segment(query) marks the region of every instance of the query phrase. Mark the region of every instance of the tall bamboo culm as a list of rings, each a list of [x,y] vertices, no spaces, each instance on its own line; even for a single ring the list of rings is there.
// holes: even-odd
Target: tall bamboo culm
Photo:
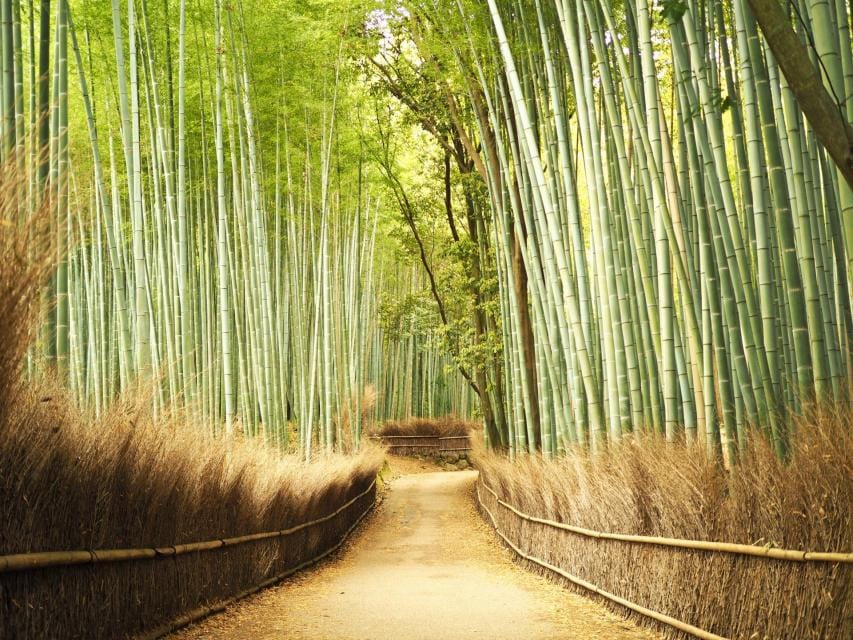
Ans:
[[[578,443],[597,449],[608,443],[653,432],[700,442],[732,463],[748,438],[751,424],[764,430],[781,456],[789,443],[785,415],[819,401],[848,399],[853,359],[849,248],[844,240],[851,218],[850,188],[816,140],[744,0],[666,2],[591,0],[490,0],[482,4],[459,1],[431,4],[431,27],[442,42],[452,43],[451,53],[477,127],[493,210],[508,376],[524,376],[523,353],[514,337],[517,324],[512,248],[515,234],[527,272],[537,350],[541,447],[550,455]],[[849,3],[795,1],[796,29],[847,117],[853,98]],[[535,442],[523,428],[531,411],[520,394],[523,384],[508,384],[512,451],[532,450]]]
[[[263,437],[285,448],[297,448],[307,457],[320,450],[355,449],[370,417],[371,393],[386,371],[376,310],[375,238],[380,204],[367,187],[351,190],[334,175],[341,59],[329,69],[326,103],[305,113],[304,135],[297,144],[288,136],[292,115],[283,104],[277,109],[275,137],[260,136],[256,117],[249,40],[241,4],[216,2],[204,6],[177,0],[155,5],[147,0],[111,0],[111,30],[97,38],[75,28],[74,3],[63,0],[30,3],[23,21],[19,0],[2,0],[0,86],[1,160],[18,162],[29,178],[29,192],[20,198],[22,215],[46,197],[51,201],[61,260],[44,299],[51,311],[38,349],[31,354],[32,366],[52,368],[82,403],[100,414],[118,394],[141,388],[148,390],[156,413],[177,407],[208,418],[214,433]],[[21,40],[22,24],[30,28],[29,40]]]

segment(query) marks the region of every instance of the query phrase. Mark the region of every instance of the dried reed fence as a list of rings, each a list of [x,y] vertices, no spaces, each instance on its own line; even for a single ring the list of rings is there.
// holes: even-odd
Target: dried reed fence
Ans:
[[[180,544],[165,547],[134,549],[108,549],[25,553],[0,556],[0,574],[21,571],[88,564],[143,560],[172,557],[195,552],[205,552],[248,543],[291,536],[299,532],[325,523],[337,517],[359,500],[370,493],[373,497],[367,508],[355,519],[360,522],[374,504],[376,484],[374,480],[369,487],[327,515],[283,530],[258,533],[199,542]],[[308,563],[316,562],[319,557],[307,559]],[[320,557],[328,556],[329,551],[325,550]]]
[[[388,435],[375,437],[383,443],[391,454],[404,456],[413,455],[438,455],[442,453],[465,452],[472,450],[471,438],[467,436],[452,436],[444,437],[409,435]]]
[[[836,639],[853,637],[853,494],[850,410],[826,412],[797,427],[796,447],[787,463],[777,461],[765,443],[757,441],[732,474],[725,471],[696,449],[646,441],[641,448],[630,444],[592,459],[577,454],[550,461],[532,458],[512,462],[495,455],[478,452],[475,461],[481,472],[477,493],[481,510],[508,545],[532,568],[603,599],[605,603],[674,638],[735,639]]]
[[[75,456],[37,438],[34,448],[0,431],[0,519],[0,552],[0,638],[114,638],[141,634],[157,636],[177,623],[187,623],[230,599],[287,576],[332,552],[375,504],[375,476],[381,456],[372,451],[352,460],[332,459],[305,465],[292,461],[252,460],[257,453],[239,450],[219,455],[203,445],[183,450],[201,454],[196,466],[145,429],[140,435],[119,434],[116,448],[84,441]],[[24,455],[16,463],[9,459],[15,453]]]
[[[16,184],[6,181],[0,169],[0,495],[0,640],[31,638],[83,638],[95,640],[164,633],[176,623],[186,623],[236,596],[243,595],[319,559],[336,548],[374,503],[375,479],[383,459],[382,450],[366,445],[357,456],[329,455],[306,464],[297,457],[286,457],[259,442],[215,439],[185,411],[153,417],[141,390],[117,400],[100,416],[78,407],[51,381],[28,378],[23,374],[26,352],[33,338],[40,288],[52,266],[40,257],[56,255],[48,248],[50,209],[23,223],[16,210]]]
[[[472,450],[472,436],[481,426],[477,423],[462,420],[452,417],[444,417],[439,419],[421,418],[413,418],[402,421],[389,421],[383,424],[372,434],[373,438],[381,441],[388,449],[389,453],[396,455],[438,455],[442,453],[465,452]]]

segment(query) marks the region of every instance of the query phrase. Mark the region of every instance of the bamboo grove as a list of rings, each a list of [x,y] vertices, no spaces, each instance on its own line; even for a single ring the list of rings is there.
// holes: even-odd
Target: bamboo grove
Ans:
[[[786,412],[802,410],[813,401],[838,401],[848,396],[853,355],[850,276],[853,190],[816,138],[745,0],[665,2],[593,0],[489,0],[481,5],[458,1],[425,3],[409,28],[428,55],[430,38],[453,45],[436,64],[455,71],[453,77],[472,124],[456,121],[490,193],[496,260],[500,273],[508,421],[505,443],[516,452],[540,447],[549,454],[580,442],[592,447],[653,431],[703,442],[732,462],[755,424],[767,432],[780,456],[787,450]],[[853,120],[853,63],[848,2],[794,0],[787,5],[795,31],[847,123]],[[525,338],[524,315],[531,315],[530,343]]]
[[[482,415],[490,445],[551,455],[578,445],[596,450],[624,438],[659,432],[670,440],[699,441],[731,464],[757,427],[784,457],[791,437],[789,415],[821,402],[848,402],[853,369],[853,192],[842,168],[824,148],[797,92],[752,15],[765,0],[437,0],[377,3],[342,2],[321,80],[286,70],[288,58],[317,53],[304,43],[258,54],[252,2],[115,0],[96,9],[63,0],[3,0],[0,93],[3,162],[19,166],[21,215],[50,205],[59,264],[45,297],[48,319],[30,367],[53,369],[82,402],[101,412],[117,394],[147,382],[157,412],[176,404],[200,410],[219,431],[261,434],[286,446],[292,438],[303,451],[356,445],[375,401],[375,419],[447,413]],[[843,0],[791,0],[781,15],[805,66],[816,70],[849,140],[853,110],[853,58],[850,5]],[[411,143],[409,121],[432,136],[442,167],[448,234],[430,231],[389,149]],[[455,267],[467,273],[465,312],[448,309],[434,248],[444,243],[462,257]],[[409,232],[421,258],[400,265],[387,230]],[[74,17],[103,18],[76,30]],[[389,217],[401,214],[405,224],[388,227]]]
[[[363,183],[360,165],[350,185],[335,176],[340,60],[331,59],[322,106],[301,112],[302,122],[289,122],[284,105],[276,106],[274,137],[260,139],[247,31],[242,7],[224,3],[111,1],[107,28],[96,34],[74,28],[75,4],[65,0],[29,2],[2,0],[2,160],[20,167],[22,217],[45,203],[51,208],[58,264],[45,301],[49,311],[39,350],[30,355],[30,367],[52,369],[82,403],[99,413],[121,392],[147,388],[155,413],[179,407],[201,414],[217,432],[262,435],[283,446],[298,445],[307,457],[314,447],[357,447],[377,384],[382,387],[375,417],[394,418],[424,411],[403,398],[398,382],[414,361],[424,361],[423,389],[445,383],[449,390],[434,410],[452,412],[467,391],[446,377],[439,352],[398,326],[380,327],[374,253],[380,204]],[[288,126],[302,131],[299,144],[291,142]]]

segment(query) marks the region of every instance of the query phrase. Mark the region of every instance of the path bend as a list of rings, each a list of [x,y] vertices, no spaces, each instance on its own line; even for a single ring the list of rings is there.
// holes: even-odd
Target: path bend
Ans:
[[[471,497],[476,471],[426,473],[403,476],[393,481],[383,503],[342,554],[275,587],[240,602],[225,611],[173,636],[174,640],[222,639],[227,640],[448,640],[524,638],[530,640],[652,640],[659,637],[615,615],[599,605],[518,567],[475,511]]]

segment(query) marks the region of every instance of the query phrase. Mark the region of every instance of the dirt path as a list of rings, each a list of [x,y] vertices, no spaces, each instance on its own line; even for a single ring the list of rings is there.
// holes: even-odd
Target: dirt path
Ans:
[[[505,639],[650,640],[657,637],[610,613],[601,606],[565,590],[516,566],[473,508],[471,490],[476,472],[409,474],[394,480],[385,500],[343,554],[276,587],[241,602],[222,613],[173,637],[177,640],[225,639],[275,640],[430,640]]]

